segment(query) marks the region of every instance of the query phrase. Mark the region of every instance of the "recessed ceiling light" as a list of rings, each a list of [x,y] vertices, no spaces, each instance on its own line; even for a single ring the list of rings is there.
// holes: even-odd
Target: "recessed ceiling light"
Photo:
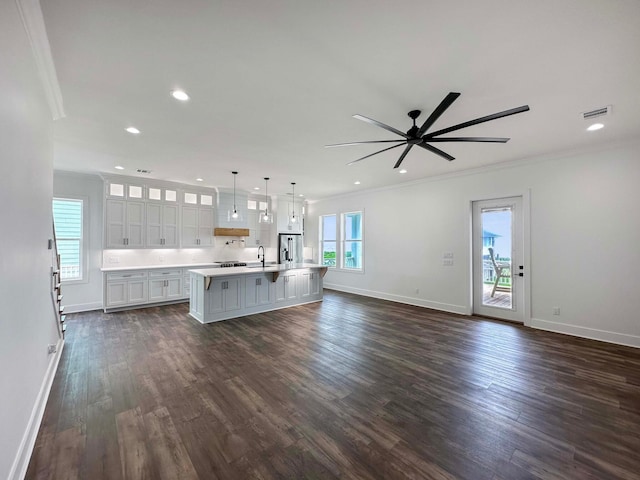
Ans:
[[[196,181],[201,182],[205,181],[201,178],[196,178]]]
[[[400,175],[401,174],[403,174],[407,173],[407,170],[406,169],[403,169],[399,170]]]
[[[355,181],[354,183],[355,185],[359,185],[362,183],[359,181]]]
[[[254,187],[253,189],[256,191],[260,190],[260,187]]]
[[[594,123],[587,128],[588,131],[595,131],[603,128],[604,126],[604,124],[600,123]]]
[[[185,92],[181,90],[172,90],[171,95],[176,99],[182,101],[186,101],[190,99],[189,95]]]
[[[303,194],[299,194],[299,197],[304,197],[304,195]]]
[[[124,170],[124,167],[119,165],[118,165],[114,167],[115,169],[120,170]]]
[[[141,133],[140,130],[135,127],[131,126],[124,129],[128,132],[132,134],[139,134]]]

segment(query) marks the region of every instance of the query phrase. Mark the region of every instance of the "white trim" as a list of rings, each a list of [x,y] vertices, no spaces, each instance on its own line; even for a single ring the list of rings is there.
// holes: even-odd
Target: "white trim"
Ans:
[[[62,338],[58,340],[56,354],[51,357],[49,364],[24,434],[17,453],[7,479],[10,480],[19,480],[24,479],[36,441],[38,432],[42,421],[48,398],[63,350],[64,342]]]
[[[53,59],[39,0],[16,0],[16,4],[22,19],[23,24],[28,37],[47,101],[49,105],[53,120],[57,120],[66,116],[64,110],[62,95]]]
[[[468,315],[468,306],[449,304],[430,301],[416,298],[376,291],[368,290],[342,285],[327,283],[325,282],[323,285],[325,289],[333,290],[386,300],[406,304],[452,313],[464,315]]]
[[[640,348],[640,336],[625,334],[598,329],[545,320],[532,317],[530,325],[532,328],[584,338],[633,347]]]
[[[103,310],[103,302],[90,302],[92,303],[87,303],[71,305],[65,305],[65,313],[75,313],[91,311],[96,310]]]

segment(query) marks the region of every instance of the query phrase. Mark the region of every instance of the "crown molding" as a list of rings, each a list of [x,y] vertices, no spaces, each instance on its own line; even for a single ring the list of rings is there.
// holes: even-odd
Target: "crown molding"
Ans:
[[[15,0],[32,49],[37,68],[51,112],[54,121],[66,116],[64,111],[62,95],[57,76],[39,0]]]

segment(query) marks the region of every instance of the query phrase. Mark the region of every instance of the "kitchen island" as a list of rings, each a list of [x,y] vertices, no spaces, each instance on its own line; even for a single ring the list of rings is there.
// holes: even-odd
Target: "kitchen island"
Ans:
[[[209,323],[323,300],[323,279],[328,267],[319,264],[303,263],[300,264],[280,264],[252,267],[211,268],[189,270],[190,278],[190,315],[202,323]]]

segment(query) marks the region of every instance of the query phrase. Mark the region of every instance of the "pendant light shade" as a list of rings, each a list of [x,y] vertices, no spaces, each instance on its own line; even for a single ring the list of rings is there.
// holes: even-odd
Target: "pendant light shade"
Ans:
[[[289,225],[295,225],[299,220],[297,215],[296,217],[295,208],[295,182],[291,182],[292,188],[292,209],[291,214],[289,217]]]
[[[236,201],[236,177],[238,173],[237,171],[233,171],[233,205],[232,209],[228,210],[227,220],[233,222],[237,222],[242,221],[242,214],[238,211]]]
[[[259,223],[273,223],[273,216],[271,212],[269,212],[269,208],[268,187],[268,183],[269,177],[264,177],[265,183],[265,207],[264,212],[261,212],[259,219]]]

